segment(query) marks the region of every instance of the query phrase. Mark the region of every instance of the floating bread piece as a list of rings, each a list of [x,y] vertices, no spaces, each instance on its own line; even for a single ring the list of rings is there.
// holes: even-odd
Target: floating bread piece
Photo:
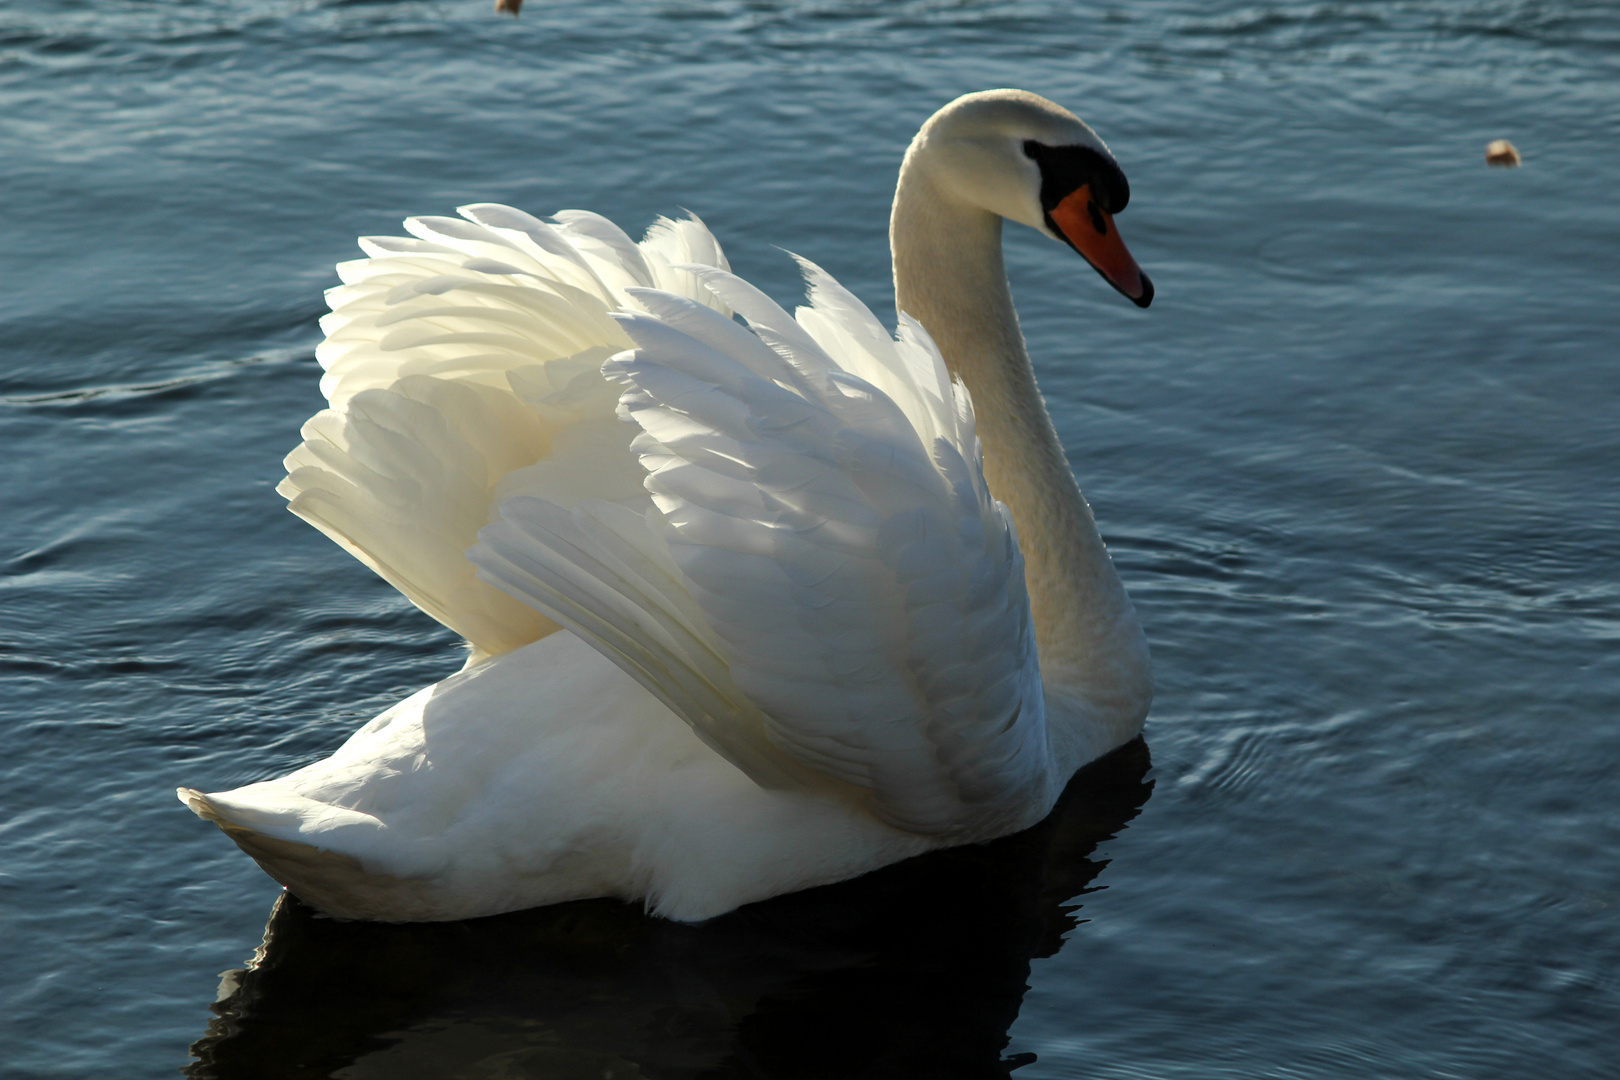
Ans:
[[[1521,157],[1515,146],[1506,139],[1497,139],[1490,142],[1486,149],[1485,159],[1488,165],[1498,167],[1518,167],[1521,163]]]

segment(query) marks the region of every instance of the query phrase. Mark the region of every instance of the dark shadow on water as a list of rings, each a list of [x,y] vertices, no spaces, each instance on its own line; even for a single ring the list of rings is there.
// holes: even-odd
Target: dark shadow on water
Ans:
[[[332,921],[284,894],[272,913],[260,954],[219,1003],[187,1076],[222,1080],[322,1078],[620,1080],[632,1078],[924,1078],[935,1080],[1005,1077],[1033,1055],[1002,1056],[1025,993],[1031,960],[1054,955],[1077,923],[1075,902],[1106,864],[1091,853],[1132,819],[1150,794],[1148,749],[1140,739],[1078,773],[1049,819],[1031,830],[993,843],[933,853],[845,883],[778,898],[696,926],[651,919],[635,907],[612,901],[586,901],[461,923],[394,926]]]

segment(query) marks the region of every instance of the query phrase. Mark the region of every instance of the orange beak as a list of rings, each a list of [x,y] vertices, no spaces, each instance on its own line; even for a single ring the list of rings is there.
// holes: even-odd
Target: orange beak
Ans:
[[[1089,184],[1083,184],[1051,210],[1048,216],[1053,225],[1076,251],[1116,289],[1139,307],[1147,307],[1153,299],[1154,290],[1151,282],[1125,246],[1111,217],[1096,201]]]

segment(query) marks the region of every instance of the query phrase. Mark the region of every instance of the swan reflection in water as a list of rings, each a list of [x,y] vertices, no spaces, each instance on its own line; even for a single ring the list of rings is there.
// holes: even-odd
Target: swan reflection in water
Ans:
[[[1148,749],[1140,739],[1078,772],[1049,818],[1027,831],[986,844],[937,851],[842,883],[779,897],[694,926],[650,918],[633,906],[609,900],[582,901],[459,923],[388,925],[327,920],[285,893],[277,903],[251,968],[227,974],[207,1034],[192,1047],[191,1078],[306,1078],[627,1080],[640,1077],[1002,1078],[1034,1055],[1003,1056],[1034,959],[1055,955],[1077,922],[1075,901],[1107,863],[1092,852],[1133,818],[1150,794]]]

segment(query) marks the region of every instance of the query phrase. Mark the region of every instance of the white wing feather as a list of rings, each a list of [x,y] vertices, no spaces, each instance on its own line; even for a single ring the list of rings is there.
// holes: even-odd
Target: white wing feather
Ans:
[[[919,325],[903,319],[898,340],[822,270],[805,263],[813,303],[793,317],[723,268],[686,266],[691,276],[750,323],[747,330],[691,295],[625,286],[643,314],[615,315],[637,347],[608,361],[603,372],[624,387],[618,413],[641,430],[632,443],[654,505],[641,513],[550,506],[542,496],[511,499],[469,555],[486,580],[582,633],[762,784],[802,782],[784,763],[800,763],[869,793],[878,814],[901,829],[932,835],[992,835],[1016,826],[1028,812],[1048,766],[1044,703],[1020,552],[1009,515],[985,488],[971,405]],[[640,559],[603,559],[583,541],[593,529],[599,551],[634,549]]]
[[[644,499],[641,470],[627,448],[631,434],[613,420],[617,392],[599,374],[604,358],[632,344],[609,313],[637,306],[625,289],[656,284],[702,299],[703,290],[671,265],[695,261],[725,268],[724,256],[701,222],[659,220],[639,246],[597,215],[564,211],[552,225],[510,207],[482,204],[460,208],[461,218],[414,218],[405,223],[411,237],[370,237],[360,242],[368,257],[338,267],[343,284],[327,293],[332,312],[322,322],[327,338],[317,351],[329,407],[305,424],[302,444],[286,460],[288,475],[279,487],[291,508],[389,581],[416,604],[489,655],[515,649],[558,628],[551,619],[478,581],[464,555],[499,501],[521,493],[541,494],[565,508],[583,499]]]

